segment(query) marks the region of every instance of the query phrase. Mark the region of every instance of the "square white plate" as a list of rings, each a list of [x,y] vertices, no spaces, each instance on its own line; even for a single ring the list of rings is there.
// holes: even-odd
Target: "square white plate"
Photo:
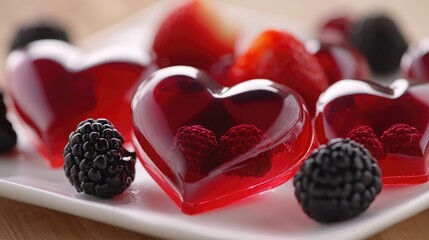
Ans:
[[[365,213],[351,220],[340,223],[328,225],[320,224],[308,218],[302,211],[293,194],[293,188],[290,181],[275,189],[247,199],[227,207],[195,216],[189,216],[182,213],[148,175],[141,165],[137,163],[137,174],[134,183],[125,193],[112,199],[101,199],[77,193],[70,185],[62,170],[54,170],[46,166],[41,158],[26,137],[19,124],[14,124],[20,137],[16,153],[0,157],[0,196],[60,211],[106,223],[141,233],[165,238],[180,239],[301,239],[358,239],[367,237],[407,218],[429,207],[429,183],[407,186],[385,187],[380,195]],[[150,46],[154,30],[161,16],[171,8],[171,2],[160,2],[138,14],[106,30],[96,34],[81,44],[86,49],[113,44],[125,46]],[[218,4],[225,12],[232,13],[243,22],[251,26],[249,36],[268,26],[287,29],[295,33],[291,24],[283,19],[277,19],[258,13]],[[249,40],[243,39],[243,46]]]

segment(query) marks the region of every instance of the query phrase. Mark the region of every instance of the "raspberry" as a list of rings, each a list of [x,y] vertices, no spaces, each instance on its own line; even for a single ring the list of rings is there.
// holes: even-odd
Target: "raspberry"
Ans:
[[[3,99],[3,95],[0,91],[0,153],[5,153],[13,149],[17,142],[17,135],[13,128],[11,123],[6,117],[7,109],[5,104],[4,103]]]
[[[219,165],[229,162],[243,154],[248,153],[251,149],[256,147],[259,144],[269,141],[268,137],[259,129],[254,125],[241,124],[231,128],[221,137],[217,150],[216,162]],[[271,168],[272,164],[271,160],[273,156],[273,152],[271,149],[267,149],[256,156],[243,161],[233,166],[233,170],[227,172],[227,175],[246,177],[257,177],[255,178],[263,177]],[[267,144],[264,144],[266,148]]]
[[[321,145],[318,149],[314,150],[307,159],[294,177],[293,182],[295,189],[295,196],[306,214],[317,221],[327,223],[332,222],[336,222],[352,218],[360,214],[366,210],[380,192],[382,188],[381,174],[380,169],[376,161],[367,150],[361,144],[349,139],[334,139],[325,145]]]
[[[420,141],[422,137],[420,133],[417,129],[406,124],[396,124],[385,130],[381,138],[382,143],[386,153],[397,154],[402,154],[412,156],[422,157],[422,151],[420,147]]]
[[[135,154],[127,152],[122,146],[124,141],[121,135],[107,119],[87,119],[79,124],[76,130],[70,134],[69,141],[65,147],[63,154],[65,159],[63,167],[67,178],[72,185],[79,192],[106,198],[122,193],[128,188],[134,179],[135,175]]]
[[[195,125],[191,126],[185,126],[180,128],[177,132],[166,161],[171,165],[173,169],[177,170],[183,174],[183,179],[187,182],[194,182],[200,179],[204,174],[205,167],[208,165],[209,157],[216,147],[217,141],[213,132],[199,125]]]
[[[40,22],[22,27],[16,34],[12,42],[10,47],[10,51],[16,50],[16,49],[24,47],[31,42],[38,40],[47,39],[52,39],[61,40],[69,43],[69,38],[67,32],[61,27],[55,24],[48,21],[42,21]]]
[[[347,137],[361,144],[366,148],[369,150],[373,157],[377,159],[381,159],[384,158],[385,154],[382,145],[380,141],[374,132],[372,128],[366,125],[361,125],[352,129],[347,135]]]

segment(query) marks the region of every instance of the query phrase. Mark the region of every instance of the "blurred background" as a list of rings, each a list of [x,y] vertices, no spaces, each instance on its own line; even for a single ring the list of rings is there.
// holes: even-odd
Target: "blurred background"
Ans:
[[[59,0],[55,1],[47,0],[1,0],[0,15],[0,72],[4,74],[4,60],[8,53],[10,43],[17,30],[22,26],[41,19],[53,19],[66,28],[73,43],[79,43],[92,34],[128,17],[135,13],[158,1],[155,0],[111,0],[107,1],[101,0]],[[429,1],[425,0],[363,0],[357,1],[335,0],[325,0],[321,1],[311,0],[216,0],[234,5],[276,16],[281,17],[297,24],[302,32],[310,36],[314,34],[326,18],[333,14],[344,14],[354,18],[361,18],[372,13],[387,13],[397,24],[410,43],[416,42],[429,34],[429,28],[427,28],[427,11],[429,7]]]
[[[0,72],[4,77],[4,62],[9,50],[10,43],[16,32],[21,26],[42,19],[53,19],[66,28],[72,41],[78,44],[93,34],[140,11],[151,4],[158,2],[154,0],[34,0],[0,0]],[[392,17],[410,43],[415,43],[425,37],[429,37],[428,16],[429,0],[361,0],[357,1],[335,0],[325,0],[321,1],[309,0],[216,0],[245,8],[250,9],[277,16],[294,22],[301,27],[304,34],[313,35],[325,19],[332,14],[344,14],[358,18],[377,12],[386,13]],[[31,235],[34,229],[21,225],[28,216],[33,216],[29,219],[37,220],[35,226],[45,227],[51,225],[55,226],[55,233],[40,231],[33,236],[38,239],[52,239],[65,234],[71,234],[75,231],[60,223],[74,224],[78,227],[86,226],[86,230],[95,239],[116,238],[140,239],[140,235],[120,230],[111,231],[107,233],[97,229],[107,229],[106,225],[48,210],[0,198],[0,223],[11,220],[19,225],[9,229],[11,234],[5,236],[16,236],[17,231],[21,232],[23,237]],[[374,237],[373,239],[413,239],[413,232],[419,232],[421,236],[428,233],[429,211],[425,211],[417,216]]]
[[[126,18],[153,3],[157,0],[111,0],[107,1],[101,0],[59,0],[55,1],[47,0],[1,0],[0,15],[0,53],[2,70],[4,60],[12,37],[20,26],[45,18],[54,19],[67,28],[73,42],[80,42],[86,37],[121,20]],[[325,0],[321,1],[311,0],[216,0],[288,19],[302,27],[303,32],[311,35],[330,14],[344,14],[358,18],[376,12],[386,13],[393,18],[410,42],[415,42],[429,35],[429,29],[427,25],[427,12],[429,8],[429,1],[425,0],[361,0],[357,1],[335,0]]]

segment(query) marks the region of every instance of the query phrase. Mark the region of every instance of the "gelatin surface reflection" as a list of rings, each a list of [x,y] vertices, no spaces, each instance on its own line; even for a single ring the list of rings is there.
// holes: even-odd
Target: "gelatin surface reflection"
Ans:
[[[146,68],[146,63],[124,54],[117,56],[105,48],[102,56],[96,55],[83,56],[77,49],[66,43],[52,40],[43,40],[29,45],[26,49],[19,50],[11,54],[8,59],[8,75],[7,79],[8,91],[12,100],[13,108],[22,120],[27,131],[32,136],[34,144],[52,167],[61,167],[63,163],[62,152],[67,142],[69,135],[76,127],[78,123],[88,118],[108,118],[123,135],[125,139],[130,139],[130,134],[132,127],[131,117],[129,105],[140,80],[140,76]]]
[[[350,131],[358,126],[368,126],[373,129],[378,138],[382,137],[390,127],[400,124],[405,124],[414,128],[421,134],[421,138],[418,144],[419,152],[418,156],[413,156],[406,154],[386,152],[384,156],[379,158],[378,162],[381,168],[383,181],[386,184],[408,184],[426,182],[428,179],[428,163],[427,148],[429,137],[429,131],[428,127],[429,119],[429,100],[427,96],[429,92],[429,84],[409,86],[407,80],[397,80],[389,87],[384,87],[375,83],[353,80],[343,80],[331,86],[320,98],[318,104],[318,108],[315,123],[318,141],[322,144],[333,138],[342,137],[346,137]]]
[[[132,103],[135,139],[134,144],[140,160],[154,179],[185,213],[194,214],[223,206],[246,197],[274,187],[290,179],[312,146],[313,138],[309,115],[304,106],[301,98],[288,89],[267,80],[252,80],[237,85],[231,88],[223,88],[201,71],[190,67],[179,66],[162,69],[156,72],[142,83]],[[172,147],[177,146],[177,139],[186,139],[185,132],[194,133],[200,137],[210,135],[210,140],[200,140],[201,144],[213,146],[215,140],[217,144],[209,156],[204,155],[201,167],[190,166],[190,159],[197,161],[194,157],[190,158],[186,147],[182,144],[181,152],[175,159],[170,157]],[[231,152],[236,151],[242,153],[229,159],[219,159],[221,149],[227,149]],[[200,178],[190,180],[186,178],[190,171],[200,171]],[[194,151],[201,145],[194,146],[191,156],[201,156]],[[250,148],[247,143],[254,141],[258,139],[256,144]],[[229,146],[238,143],[237,139],[242,140],[243,144]]]

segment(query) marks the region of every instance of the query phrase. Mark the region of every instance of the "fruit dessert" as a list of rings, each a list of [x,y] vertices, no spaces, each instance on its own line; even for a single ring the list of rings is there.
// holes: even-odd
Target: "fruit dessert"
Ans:
[[[263,79],[246,81],[229,88],[221,86],[206,73],[195,68],[184,66],[176,66],[158,70],[142,83],[132,102],[134,133],[133,143],[138,157],[148,172],[184,213],[195,214],[223,206],[279,185],[291,178],[314,143],[310,116],[301,97],[285,86]]]
[[[123,147],[124,141],[123,137],[115,128],[111,122],[106,119],[86,119],[78,124],[76,129],[71,133],[67,144],[64,149],[63,154],[65,161],[63,166],[66,176],[71,184],[79,192],[83,192],[87,194],[105,198],[108,198],[122,193],[130,186],[135,176],[135,154],[129,152]]]
[[[252,79],[269,79],[275,82],[286,86],[292,89],[302,96],[306,103],[311,114],[314,115],[316,102],[321,92],[329,86],[329,82],[322,67],[319,65],[318,60],[307,51],[302,43],[293,36],[287,33],[273,30],[267,30],[259,35],[254,41],[248,50],[243,55],[238,57],[230,69],[228,81],[224,85],[229,86]]]
[[[355,80],[343,80],[336,83],[326,90],[319,99],[317,112],[315,120],[315,127],[318,141],[323,144],[336,137],[349,138],[364,145],[377,160],[382,172],[382,179],[385,184],[407,184],[420,183],[428,181],[428,170],[429,164],[427,154],[428,136],[427,138],[429,111],[429,101],[426,97],[429,91],[429,84],[410,86],[408,81],[401,79],[392,83],[388,88],[375,83]]]
[[[408,46],[408,44],[400,29],[390,16],[378,14],[371,14],[373,15],[363,16],[357,19],[352,19],[347,16],[336,16],[327,20],[321,27],[318,34],[319,38],[324,42],[334,43],[343,45],[347,44],[355,46],[368,62],[373,74],[380,75],[392,74],[398,71],[401,59]]]
[[[364,146],[352,140],[337,138],[329,141],[326,145],[322,145],[311,153],[295,176],[293,182],[295,189],[295,196],[306,214],[311,218],[323,223],[328,223],[337,222],[353,218],[366,210],[382,190],[381,172],[376,160]]]
[[[429,39],[424,39],[415,46],[410,47],[408,51],[404,55],[401,61],[401,70],[403,76],[411,81],[418,82],[429,82]]]
[[[195,67],[205,71],[216,77],[220,80],[224,78],[224,72],[233,61],[237,30],[233,23],[224,16],[220,17],[219,13],[213,5],[206,1],[193,0],[186,2],[175,9],[163,19],[155,34],[153,45],[153,50],[156,56],[156,63],[160,68],[179,65],[185,65]]]
[[[325,72],[330,84],[332,84],[343,79],[359,79],[366,80],[370,78],[370,71],[366,60],[359,51],[352,46],[351,45],[331,43],[317,40],[311,40],[306,42],[306,49],[317,58],[318,62]]]
[[[7,59],[7,93],[11,96],[13,108],[22,120],[35,145],[52,167],[59,167],[63,165],[62,151],[67,141],[69,134],[82,119],[103,117],[109,118],[128,140],[132,128],[131,117],[129,105],[132,97],[140,81],[140,77],[145,71],[150,62],[149,58],[142,53],[105,48],[86,56],[77,48],[63,41],[55,40],[40,40],[28,44],[25,48],[21,48],[12,52]]]

